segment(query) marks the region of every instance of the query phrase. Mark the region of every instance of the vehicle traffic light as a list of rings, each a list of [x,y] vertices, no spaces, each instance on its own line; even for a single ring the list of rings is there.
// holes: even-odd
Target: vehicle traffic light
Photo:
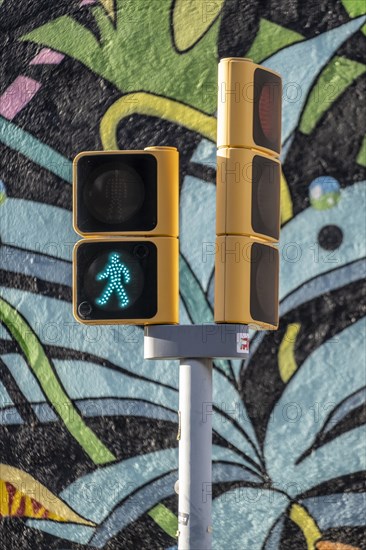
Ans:
[[[179,157],[177,149],[170,147],[149,147],[141,151],[123,151],[81,152],[73,161],[73,217],[74,229],[84,238],[75,245],[73,257],[73,312],[78,321],[88,324],[178,324],[179,288],[178,198],[179,194]]]
[[[280,76],[246,59],[238,58],[227,58],[220,61],[219,70],[217,160],[217,193],[215,287],[215,322],[253,324],[265,328],[278,328],[278,294],[279,266],[278,249],[273,245],[279,241],[280,219],[280,163],[278,159],[281,142],[281,106],[282,88]]]
[[[281,121],[282,81],[280,75],[262,66],[255,64],[251,60],[242,58],[224,58],[219,62],[218,79],[218,115],[217,148],[229,147],[257,149],[271,156],[279,156],[281,148]]]

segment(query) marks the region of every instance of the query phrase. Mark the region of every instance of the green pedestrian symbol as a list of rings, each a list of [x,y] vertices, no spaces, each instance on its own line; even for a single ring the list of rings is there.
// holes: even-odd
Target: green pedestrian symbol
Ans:
[[[96,280],[100,281],[107,279],[108,283],[99,298],[95,299],[98,305],[106,305],[109,301],[114,291],[118,295],[119,305],[122,308],[128,307],[129,301],[124,285],[129,283],[131,279],[130,273],[126,266],[121,262],[118,253],[111,253],[109,259],[103,271],[96,276]]]

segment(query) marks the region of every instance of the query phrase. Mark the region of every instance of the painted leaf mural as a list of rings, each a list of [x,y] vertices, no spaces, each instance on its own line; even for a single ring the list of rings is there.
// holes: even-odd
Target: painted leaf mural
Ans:
[[[240,0],[205,1],[77,0],[54,3],[6,0],[0,3],[1,47],[0,122],[0,528],[4,549],[176,549],[177,501],[173,486],[178,476],[177,433],[178,375],[176,363],[143,361],[143,333],[139,327],[81,327],[71,314],[71,250],[77,239],[71,220],[71,167],[73,157],[82,150],[135,149],[155,144],[180,148],[180,303],[182,324],[212,321],[214,286],[212,245],[215,234],[216,61],[225,56],[249,57],[281,73],[284,79],[281,199],[281,235],[280,326],[277,332],[251,332],[249,360],[215,362],[213,417],[213,485],[214,547],[218,549],[285,550],[347,550],[365,548],[365,424],[366,372],[364,343],[366,303],[363,282],[366,264],[364,210],[366,182],[365,154],[366,10],[363,2],[343,0],[317,2]]]
[[[70,522],[83,525],[93,526],[94,524],[78,515],[42,485],[29,475],[22,471],[8,465],[0,464],[1,477],[0,482],[1,508],[0,517],[16,517],[39,518],[51,520],[58,522]]]

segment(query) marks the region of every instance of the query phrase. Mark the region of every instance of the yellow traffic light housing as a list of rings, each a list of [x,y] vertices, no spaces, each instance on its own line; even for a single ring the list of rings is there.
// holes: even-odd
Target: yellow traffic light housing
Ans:
[[[119,151],[81,152],[75,158],[73,164],[73,223],[75,231],[82,236],[100,236],[106,234],[111,236],[132,235],[155,235],[178,236],[179,228],[178,214],[179,188],[178,184],[179,156],[177,149],[170,147],[148,147],[143,150]]]
[[[246,59],[240,58],[225,58],[219,64],[217,155],[217,193],[215,283],[215,321],[219,323],[236,323],[249,324],[268,329],[275,329],[278,325],[278,300],[279,266],[278,249],[273,245],[279,241],[280,219],[280,163],[278,159],[281,145],[281,107],[282,87],[279,75]]]
[[[277,328],[278,322],[278,279],[279,261],[277,248],[271,245],[247,236],[224,236],[217,236],[216,245],[215,291],[215,322],[223,323],[251,324],[258,327],[269,329]]]
[[[280,162],[274,158],[270,158],[250,149],[230,148],[222,148],[217,151],[217,198],[216,231],[217,235],[233,234],[240,235],[256,236],[263,239],[275,242],[279,240],[280,220]]]
[[[120,151],[82,152],[75,158],[73,166],[74,187],[73,219],[75,231],[85,237],[75,245],[73,257],[73,314],[80,323],[91,324],[174,324],[179,322],[179,247],[178,234],[179,156],[176,148],[164,147],[150,147],[140,151]]]
[[[156,237],[135,239],[130,237],[111,239],[83,239],[75,245],[73,261],[74,266],[73,277],[74,298],[73,305],[74,316],[79,322],[89,324],[167,324],[178,323],[179,317],[178,297],[179,291],[178,270],[179,246],[178,239],[173,237]]]
[[[217,147],[231,147],[257,149],[271,156],[278,156],[281,149],[281,117],[282,83],[280,75],[247,59],[241,58],[224,58],[219,62],[218,83],[218,118]]]

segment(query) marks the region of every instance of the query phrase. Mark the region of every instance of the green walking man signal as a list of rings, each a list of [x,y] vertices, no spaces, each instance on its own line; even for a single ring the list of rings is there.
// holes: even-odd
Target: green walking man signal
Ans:
[[[95,302],[99,305],[106,305],[111,297],[112,293],[115,291],[119,299],[119,304],[121,308],[127,307],[129,303],[129,299],[122,283],[122,278],[127,285],[131,279],[130,273],[126,266],[121,262],[118,253],[112,253],[104,270],[97,275],[96,279],[99,281],[107,279],[108,283],[101,295]]]

